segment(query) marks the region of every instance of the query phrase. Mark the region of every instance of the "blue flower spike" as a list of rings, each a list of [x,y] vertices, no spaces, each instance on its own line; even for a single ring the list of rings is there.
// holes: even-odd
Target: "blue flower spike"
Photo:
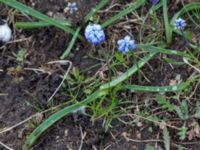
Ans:
[[[178,18],[177,20],[176,18],[175,24],[175,28],[180,30],[184,30],[184,29],[186,25],[186,21],[184,19],[180,18]]]
[[[155,5],[161,0],[150,0],[150,2],[154,5]]]
[[[120,51],[125,54],[126,52],[127,54],[130,50],[134,50],[136,48],[135,44],[135,40],[134,40],[128,35],[123,38],[125,39],[123,39],[118,40],[117,44],[118,42],[118,47],[119,51]]]
[[[85,32],[85,36],[89,43],[93,44],[95,46],[104,42],[105,40],[105,34],[102,28],[99,24],[90,24],[86,27]]]
[[[71,14],[75,13],[78,9],[77,7],[77,3],[75,2],[71,3],[69,2],[67,7]]]

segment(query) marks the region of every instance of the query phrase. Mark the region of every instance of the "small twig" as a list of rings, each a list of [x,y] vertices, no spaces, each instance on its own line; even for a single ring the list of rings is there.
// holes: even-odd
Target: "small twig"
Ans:
[[[199,80],[195,87],[193,91],[190,95],[189,98],[192,98],[195,93],[196,93],[198,88],[200,84],[200,82]]]
[[[154,139],[142,140],[138,140],[132,139],[128,137],[127,137],[126,133],[123,133],[122,135],[129,143],[129,141],[137,143],[154,143],[155,141],[155,143],[159,142],[160,143],[164,143],[164,141],[159,139]],[[180,146],[175,143],[171,143],[171,145],[175,147],[179,147]],[[187,148],[182,146],[182,148],[186,150],[191,150]]]
[[[24,68],[24,70],[33,71],[36,73],[40,72],[49,74],[50,76],[51,72],[46,71],[42,69],[32,68]]]
[[[17,43],[29,40],[31,38],[29,37],[27,38],[25,38],[12,41],[8,42],[2,46],[0,48],[1,49],[5,47],[5,46],[13,43]]]
[[[6,46],[8,44],[17,43],[30,40],[30,37],[26,38],[25,38],[12,41],[6,43]]]
[[[15,150],[11,148],[4,144],[5,143],[0,142],[0,146],[1,145],[5,148],[9,150]]]
[[[110,6],[110,7],[104,10],[101,10],[97,12],[100,13],[111,12],[111,10],[112,9],[115,7],[118,7],[119,5],[119,7],[123,5],[117,3]],[[112,11],[113,12],[120,12],[118,11]]]
[[[48,100],[47,102],[50,102],[53,98],[57,92],[58,92],[65,80],[68,75],[68,74],[72,67],[72,62],[67,60],[62,60],[58,61],[52,61],[47,64],[52,64],[59,63],[63,65],[69,64],[69,66],[66,73],[65,74],[62,81],[61,82],[54,92]]]
[[[9,94],[5,93],[0,93],[0,96],[7,96]]]
[[[199,144],[200,142],[200,141],[195,141],[197,142],[178,142],[178,144],[186,145],[190,145]]]
[[[128,137],[127,137],[126,133],[124,133],[122,134],[124,138],[128,141],[130,141],[138,143],[144,143],[157,142],[163,142],[163,140],[156,139],[142,140],[135,140]]]
[[[148,118],[146,118],[142,116],[134,114],[127,114],[127,116],[133,117],[137,117],[145,120],[149,120],[148,121],[156,123],[158,125],[164,124],[162,123],[164,122],[160,122],[153,120],[152,120]],[[165,122],[165,126],[170,127],[168,128],[176,129],[176,130],[180,131],[180,128],[176,127],[177,126],[170,125],[166,123]]]
[[[200,73],[200,69],[199,69],[191,64],[189,62],[186,58],[183,58],[183,61],[191,67]]]
[[[0,134],[7,132],[23,124],[36,117],[40,114],[46,113],[47,112],[51,110],[59,107],[60,106],[62,105],[57,105],[59,106],[56,106],[52,108],[46,110],[42,112],[38,113],[35,114],[20,122],[8,128],[6,128],[1,131],[0,130]],[[50,101],[54,96],[60,88],[61,87],[69,72],[72,66],[72,65],[71,61],[61,60],[63,61],[54,61],[47,63],[50,64],[59,63],[63,65],[67,65],[65,64],[69,63],[69,66],[67,71],[63,78],[62,82],[60,84],[49,99],[48,101]],[[26,70],[42,71],[43,73],[43,71],[38,69],[34,69],[26,68]]]
[[[63,105],[61,103],[60,105],[50,108],[42,112],[38,113],[35,114],[20,122],[10,127],[6,128],[5,128],[2,130],[0,130],[0,134],[10,131],[19,126],[23,124],[36,117],[39,115],[43,114],[52,110],[56,109],[61,106]]]
[[[83,142],[84,138],[85,140],[86,132],[83,133],[82,127],[80,125],[81,138],[81,143],[79,147],[79,150],[83,149],[82,148]]]

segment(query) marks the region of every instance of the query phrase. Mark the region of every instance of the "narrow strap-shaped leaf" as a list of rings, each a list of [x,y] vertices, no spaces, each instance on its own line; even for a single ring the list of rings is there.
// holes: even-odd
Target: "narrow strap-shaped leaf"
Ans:
[[[200,9],[200,2],[192,2],[194,3],[190,3],[186,5],[174,15],[170,22],[171,26],[174,26],[175,24],[176,19],[177,19],[185,13],[190,11],[193,10]]]
[[[170,32],[170,37],[171,35],[170,39],[172,40],[172,34],[173,36],[172,32],[173,34],[176,19],[177,19],[181,16],[188,12],[193,10],[200,9],[200,3],[198,2],[192,2],[194,3],[190,3],[186,5],[174,15],[170,22],[170,27],[171,25]],[[175,30],[176,33],[181,34],[180,32],[176,31]]]
[[[129,7],[121,11],[116,15],[109,19],[106,20],[108,21],[105,21],[102,25],[103,29],[104,28],[114,23],[122,17],[130,13],[136,9],[138,8],[145,3],[145,0],[139,0],[137,1],[129,6]]]
[[[157,4],[152,6],[153,7],[149,10],[150,14],[152,14],[162,6],[162,3],[161,2]]]
[[[70,41],[69,45],[63,54],[60,58],[60,59],[64,59],[68,56],[72,49],[77,39],[79,33],[81,29],[80,26],[76,31],[74,35],[73,36],[72,40]]]
[[[168,17],[168,13],[167,0],[162,0],[163,9],[163,13],[165,28],[165,32],[166,36],[167,44],[170,44],[172,40],[171,38],[172,38],[170,35],[170,26]]]
[[[110,0],[102,0],[99,4],[88,13],[85,17],[85,22],[86,22],[96,13],[107,4]]]
[[[44,27],[51,26],[53,25],[46,22],[40,21],[36,22],[16,22],[15,24],[16,28],[25,29],[30,29]],[[71,26],[71,23],[70,22],[62,21],[58,21],[65,26]]]
[[[20,11],[25,13],[36,18],[40,20],[48,23],[65,31],[66,32],[68,32],[72,34],[75,34],[75,31],[67,26],[66,26],[62,24],[58,21],[43,14],[38,11],[34,10],[34,9],[23,4],[15,0],[0,0],[0,2],[1,2]],[[79,37],[82,41],[84,38],[80,35],[79,36]]]
[[[101,97],[107,93],[104,91],[97,91],[84,100],[76,104],[74,104],[70,106],[64,108],[60,110],[52,115],[36,128],[28,137],[26,141],[26,147],[29,148],[33,145],[40,136],[50,127],[59,120],[65,116],[80,108],[81,106],[85,105],[98,98]]]
[[[183,83],[171,86],[148,86],[132,85],[123,85],[121,88],[125,90],[128,89],[128,90],[132,90],[138,92],[172,92],[179,91],[183,90],[189,86],[190,85],[186,82],[187,83]]]
[[[175,50],[165,49],[160,47],[156,47],[151,45],[136,45],[136,47],[141,49],[145,51],[152,52],[156,52],[166,54],[172,55],[187,56],[187,54],[181,51]]]
[[[117,78],[113,80],[108,83],[104,84],[105,85],[100,86],[100,89],[106,89],[111,88],[117,85],[127,79],[131,76],[136,72],[137,72],[139,68],[143,67],[146,63],[156,55],[156,53],[150,53],[139,61],[138,64],[135,64],[129,69],[124,73],[121,75],[117,77],[115,77]]]

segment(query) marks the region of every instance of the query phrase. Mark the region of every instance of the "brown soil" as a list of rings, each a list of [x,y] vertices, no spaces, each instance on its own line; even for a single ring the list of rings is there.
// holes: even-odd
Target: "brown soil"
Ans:
[[[22,39],[22,41],[5,45],[0,50],[0,129],[14,125],[39,111],[47,109],[50,107],[47,102],[48,99],[55,90],[61,81],[60,75],[63,75],[66,68],[60,66],[48,65],[47,63],[54,60],[59,60],[59,58],[68,44],[71,37],[58,29],[51,27],[45,28],[30,30],[13,30],[15,31],[13,40]],[[82,147],[83,150],[101,149],[118,150],[144,150],[147,144],[155,145],[155,143],[158,143],[158,149],[163,147],[163,142],[136,142],[129,140],[125,137],[132,139],[143,140],[155,139],[157,140],[162,139],[162,134],[156,127],[151,133],[148,126],[139,127],[126,125],[118,121],[113,121],[113,126],[107,133],[102,126],[103,120],[99,120],[92,124],[89,117],[80,115],[76,116],[71,115],[58,122],[41,138],[33,148],[33,150],[76,150]],[[187,78],[191,71],[184,68],[172,69],[165,63],[155,59],[150,62],[153,67],[158,69],[149,75],[152,85],[169,85],[170,79],[174,79],[177,74],[182,74],[183,78]],[[44,0],[42,1],[32,0],[32,2],[25,0],[20,1],[46,14],[50,14],[53,13],[53,16],[57,18],[70,18],[75,25],[79,23],[79,19],[63,12],[64,8],[68,5],[65,0]],[[21,150],[23,148],[26,137],[32,131],[30,123],[20,126],[15,129],[0,135],[0,141],[16,150]],[[98,62],[98,61],[83,56],[87,56],[89,50],[78,50],[69,56],[73,63],[73,65],[78,67],[83,70]],[[81,4],[83,11],[86,14],[99,0],[83,0]],[[17,61],[15,55],[21,49],[25,50],[27,54],[24,63],[22,64]],[[67,100],[68,95],[59,93],[54,96],[55,101],[55,105]],[[0,17],[6,18],[8,14],[8,10],[4,5],[0,5]],[[24,68],[39,68],[51,73],[38,73]],[[200,145],[197,144],[191,149],[198,150]],[[16,20],[9,14],[12,23]],[[83,143],[81,143],[81,139],[84,134],[85,136]],[[76,47],[80,49],[83,47],[81,44]],[[25,20],[19,16],[20,17],[16,19]],[[4,148],[0,146],[0,150],[4,150]],[[173,150],[178,148],[173,146]],[[185,147],[190,148],[187,144]],[[175,72],[172,74],[167,72]],[[143,95],[145,98],[149,96]],[[148,66],[146,70],[148,73]],[[159,66],[165,66],[162,68]]]

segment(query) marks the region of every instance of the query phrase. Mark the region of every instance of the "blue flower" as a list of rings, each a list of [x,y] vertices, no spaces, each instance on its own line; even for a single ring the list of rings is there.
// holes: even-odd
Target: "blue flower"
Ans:
[[[88,41],[89,42],[93,44],[94,45],[100,44],[105,41],[105,34],[100,25],[98,24],[92,24],[91,26],[91,24],[87,26],[85,30],[85,36]]]
[[[153,5],[157,4],[160,0],[150,0],[150,1]]]
[[[130,39],[132,38],[128,35],[123,38],[125,39],[122,39],[118,40],[117,44],[118,42],[118,49],[123,53],[127,53],[131,50],[134,50],[136,48],[135,43],[136,42],[132,39]]]
[[[178,18],[177,20],[176,18],[175,25],[176,29],[183,30],[184,29],[186,25],[186,21],[184,19],[180,18]]]
[[[74,13],[78,10],[77,6],[77,3],[75,2],[71,3],[69,2],[67,7],[72,15]]]

